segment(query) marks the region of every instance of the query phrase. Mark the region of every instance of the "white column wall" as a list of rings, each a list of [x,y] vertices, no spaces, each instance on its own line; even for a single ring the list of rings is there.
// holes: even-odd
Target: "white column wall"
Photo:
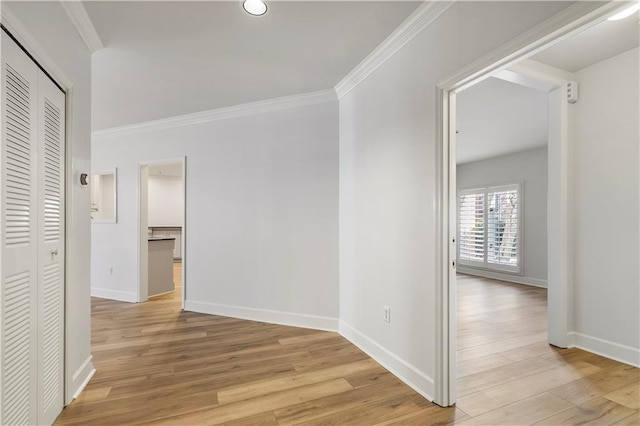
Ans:
[[[574,174],[573,178],[574,200],[575,297],[575,343],[580,347],[640,366],[640,174],[640,136],[639,119],[640,115],[639,52],[637,48],[586,68],[575,74],[580,86],[580,99],[574,106]]]

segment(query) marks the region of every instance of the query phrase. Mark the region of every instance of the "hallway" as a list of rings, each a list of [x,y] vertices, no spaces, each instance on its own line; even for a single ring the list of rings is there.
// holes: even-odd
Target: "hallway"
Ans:
[[[56,425],[75,425],[173,424],[180,425],[236,423],[240,425],[253,424],[295,424],[307,422],[343,424],[371,424],[399,419],[404,415],[427,416],[431,422],[447,423],[462,414],[454,408],[443,409],[425,400],[337,333],[311,330],[180,311],[180,267],[178,263],[174,270],[177,292],[151,299],[147,303],[133,304],[92,298],[93,360],[98,371],[81,396],[64,410]]]

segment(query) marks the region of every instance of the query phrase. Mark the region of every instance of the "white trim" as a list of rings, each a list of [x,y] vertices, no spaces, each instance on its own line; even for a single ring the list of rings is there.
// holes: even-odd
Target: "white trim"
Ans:
[[[532,286],[536,287],[547,288],[547,280],[539,279],[530,277],[511,274],[505,274],[468,267],[461,265],[457,268],[459,273],[502,281]]]
[[[150,121],[142,122],[124,126],[101,130],[92,131],[92,139],[103,139],[143,133],[178,127],[207,123],[213,121],[295,108],[329,102],[338,100],[333,89],[319,91],[312,92],[248,103],[222,108]]]
[[[175,289],[173,290],[171,290],[152,295],[153,296],[148,296],[148,299],[151,299],[156,297],[163,296],[168,294],[175,293]]]
[[[61,3],[71,21],[90,52],[93,53],[105,47],[90,18],[84,6],[81,1],[61,1]]]
[[[385,348],[344,321],[340,320],[338,332],[344,337],[397,377],[402,381],[428,400],[433,402],[434,386],[434,382],[432,378],[410,363]]]
[[[137,302],[137,297],[136,293],[100,288],[91,287],[91,297],[95,297],[133,303]]]
[[[456,187],[456,175],[450,164],[456,162],[455,143],[449,145],[449,138],[455,138],[456,118],[449,110],[455,110],[456,95],[440,88],[436,88],[436,123],[441,123],[441,126],[436,126],[437,144],[437,154],[441,161],[436,162],[437,170],[436,176],[437,188],[435,204],[436,210],[436,242],[436,254],[435,320],[435,340],[436,344],[434,382],[434,401],[443,407],[453,404],[456,393],[456,380],[448,380],[456,376],[456,350],[449,350],[451,345],[455,345],[457,333],[457,325],[449,313],[457,311],[455,271],[450,265],[456,260],[456,245],[448,236],[455,235],[457,210],[449,206],[456,206],[456,198],[449,186]],[[437,278],[442,278],[442,282],[439,286]]]
[[[148,170],[149,166],[144,163],[139,163],[137,170],[138,186],[137,195],[138,201],[137,208],[137,250],[137,272],[136,301],[140,303],[148,300]]]
[[[181,309],[184,310],[187,291],[187,265],[188,257],[186,251],[187,229],[186,223],[187,213],[187,157],[183,155],[182,162],[182,193],[183,213],[182,218],[181,241],[181,260],[180,258],[181,266],[181,280],[182,286]]]
[[[560,87],[548,93],[548,121],[547,182],[547,269],[548,291],[547,296],[548,342],[559,347],[567,347],[568,333],[572,330],[573,306],[573,257],[574,247],[571,235],[572,229],[570,195],[572,191],[571,173],[572,163],[571,155],[572,131],[570,107],[566,100],[566,88]]]
[[[67,401],[65,405],[68,405],[71,401],[75,399],[79,396],[96,372],[96,370],[92,363],[92,355],[89,355],[86,359],[73,375],[72,380],[73,384],[77,383],[80,380],[82,380],[79,385],[69,392],[69,393],[73,395],[71,399]]]
[[[72,379],[77,382],[79,376],[88,366],[92,361],[92,355],[89,355],[75,373],[73,374]]]
[[[577,332],[573,332],[569,334],[571,344],[570,347],[576,347],[595,354],[617,361],[636,367],[640,368],[640,349],[616,343]]]
[[[184,310],[189,311],[207,314],[223,316],[276,324],[321,330],[332,331],[337,331],[338,327],[338,319],[329,317],[262,309],[219,304],[186,300],[184,306]]]
[[[362,61],[339,82],[334,86],[339,100],[352,90],[383,64],[404,46],[432,23],[454,4],[455,1],[446,1],[426,2],[421,5],[406,19],[381,43]]]

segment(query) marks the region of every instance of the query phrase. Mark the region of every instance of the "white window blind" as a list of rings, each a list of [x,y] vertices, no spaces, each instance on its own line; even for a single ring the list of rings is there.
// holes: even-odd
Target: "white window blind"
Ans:
[[[485,259],[485,235],[484,226],[485,204],[485,191],[477,193],[468,193],[459,195],[459,259],[467,261],[484,263]]]
[[[463,190],[458,191],[458,263],[462,265],[509,272],[520,273],[522,268],[520,244],[521,240],[521,184],[516,184]]]

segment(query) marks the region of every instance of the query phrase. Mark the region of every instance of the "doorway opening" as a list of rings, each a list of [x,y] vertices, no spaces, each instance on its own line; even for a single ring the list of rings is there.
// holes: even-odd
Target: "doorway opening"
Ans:
[[[528,376],[555,366],[554,360],[545,358],[556,354],[548,345],[547,296],[547,188],[557,186],[559,182],[548,182],[548,140],[557,141],[560,136],[551,134],[561,127],[548,124],[560,121],[558,117],[549,116],[553,87],[536,80],[526,85],[511,71],[497,74],[457,94],[456,127],[456,187],[457,263],[456,268],[457,406],[471,416],[481,415],[511,401],[512,395],[500,394],[494,398],[495,404],[477,404],[478,395],[514,380],[527,380]]]
[[[180,298],[183,309],[186,291],[186,238],[186,159],[183,157],[171,159],[139,163],[139,256],[140,262],[138,294],[138,302],[144,302],[151,298]]]
[[[564,24],[552,23],[553,31],[539,27],[527,32],[508,46],[489,55],[440,85],[438,93],[440,118],[438,131],[442,138],[439,210],[441,214],[440,243],[440,268],[437,274],[440,285],[436,287],[436,316],[437,320],[436,349],[435,402],[443,406],[453,405],[457,399],[457,334],[456,275],[459,264],[458,253],[458,195],[456,181],[456,129],[457,95],[464,90],[496,75],[510,81],[528,85],[547,85],[549,117],[555,119],[549,122],[547,220],[548,343],[560,347],[567,347],[572,344],[570,335],[572,312],[570,304],[572,287],[571,279],[572,257],[569,230],[569,201],[570,187],[569,172],[571,103],[574,97],[576,86],[570,73],[527,59],[598,24],[629,5],[609,4],[590,8],[585,14],[584,4],[571,7],[563,14]],[[488,187],[485,194],[490,195]]]

